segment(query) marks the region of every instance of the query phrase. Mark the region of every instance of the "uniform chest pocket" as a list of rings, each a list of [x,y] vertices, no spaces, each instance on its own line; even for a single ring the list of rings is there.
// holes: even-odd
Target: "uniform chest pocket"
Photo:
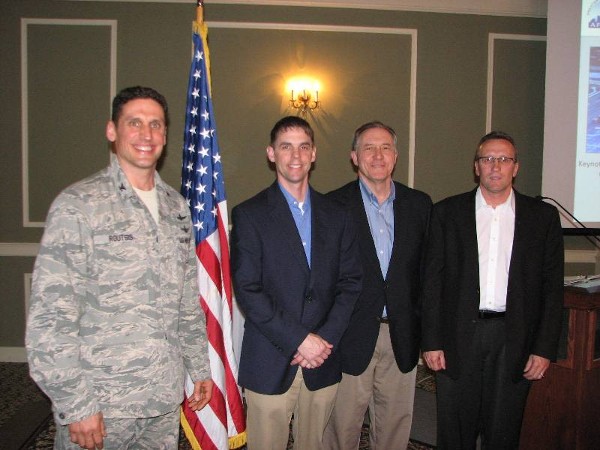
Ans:
[[[102,234],[94,236],[94,259],[98,272],[98,276],[111,278],[118,277],[136,278],[136,274],[141,274],[145,272],[147,265],[146,261],[147,259],[148,243],[144,235],[138,232],[130,232],[126,231],[121,233],[107,234]]]

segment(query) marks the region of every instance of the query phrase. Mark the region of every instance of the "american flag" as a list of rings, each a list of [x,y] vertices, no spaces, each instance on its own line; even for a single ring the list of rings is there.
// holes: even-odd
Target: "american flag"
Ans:
[[[206,42],[207,30],[200,11],[194,25],[193,40],[194,50],[187,93],[186,120],[184,136],[181,192],[191,210],[195,235],[198,269],[200,302],[206,318],[211,374],[215,384],[210,403],[199,412],[191,411],[184,400],[182,407],[182,425],[188,439],[195,450],[203,450],[239,448],[246,442],[245,421],[240,389],[237,384],[237,365],[233,349],[233,300],[229,258],[228,235],[228,219],[224,181],[210,90],[210,67]],[[193,391],[193,383],[188,373],[186,377],[186,399]]]

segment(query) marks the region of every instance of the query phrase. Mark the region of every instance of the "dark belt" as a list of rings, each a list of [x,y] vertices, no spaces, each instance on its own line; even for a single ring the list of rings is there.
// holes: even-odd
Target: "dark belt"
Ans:
[[[493,311],[485,310],[479,310],[478,315],[479,319],[495,319],[504,318],[506,313],[504,312]]]
[[[380,323],[385,324],[389,324],[389,320],[388,317],[379,317],[378,319]]]

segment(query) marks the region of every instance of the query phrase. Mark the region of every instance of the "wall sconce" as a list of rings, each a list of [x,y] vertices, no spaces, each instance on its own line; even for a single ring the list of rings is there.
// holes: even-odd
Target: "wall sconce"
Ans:
[[[318,82],[314,80],[300,79],[293,79],[288,82],[288,90],[290,93],[289,103],[292,108],[297,109],[304,113],[308,110],[314,110],[320,107],[319,92],[320,87]]]

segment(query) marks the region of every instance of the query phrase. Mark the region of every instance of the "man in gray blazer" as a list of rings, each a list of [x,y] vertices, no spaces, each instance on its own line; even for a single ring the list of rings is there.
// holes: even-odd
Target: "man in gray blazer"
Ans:
[[[422,280],[421,274],[425,242],[431,205],[431,200],[428,195],[392,180],[392,175],[397,161],[396,134],[392,128],[380,122],[365,123],[355,131],[351,153],[351,158],[358,171],[358,179],[328,194],[330,198],[337,200],[350,212],[358,231],[361,260],[364,275],[362,291],[340,345],[343,375],[335,405],[325,436],[326,448],[340,450],[357,449],[365,413],[369,409],[370,425],[370,446],[371,450],[406,448],[409,438],[412,421],[416,366],[419,357],[420,331],[420,314],[419,297]]]
[[[480,184],[475,190],[445,199],[435,205],[432,214],[428,248],[423,299],[423,356],[429,367],[437,372],[438,428],[438,449],[473,449],[479,433],[485,449],[518,449],[522,417],[531,381],[540,380],[556,355],[562,317],[563,293],[563,240],[558,211],[552,206],[519,193],[511,186],[519,170],[517,150],[512,137],[502,132],[492,132],[481,138],[475,154],[474,169]]]
[[[167,103],[163,96],[151,88],[131,87],[122,90],[113,101],[112,119],[107,123],[106,136],[114,147],[109,167],[65,189],[52,204],[34,271],[26,340],[31,376],[51,399],[57,428],[54,449],[81,449],[122,448],[125,443],[134,448],[176,449],[178,444],[180,408],[184,395],[184,365],[196,385],[188,403],[193,410],[201,409],[210,399],[212,391],[204,317],[198,297],[195,246],[189,209],[179,193],[162,181],[155,169],[165,144],[168,121]]]

